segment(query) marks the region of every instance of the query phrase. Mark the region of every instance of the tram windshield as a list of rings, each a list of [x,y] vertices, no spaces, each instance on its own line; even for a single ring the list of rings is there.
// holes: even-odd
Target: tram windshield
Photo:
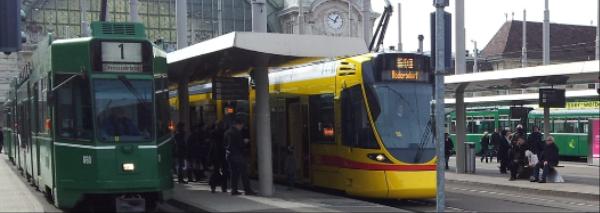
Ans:
[[[154,135],[153,114],[153,101],[152,80],[131,80],[124,77],[116,79],[98,79],[94,80],[94,84],[96,124],[97,135],[100,141],[107,142],[139,142],[152,140]]]
[[[376,106],[371,106],[373,116],[377,130],[382,140],[384,145],[395,158],[404,162],[413,163],[423,163],[432,159],[435,154],[435,147],[433,141],[431,113],[432,88],[431,84],[423,83],[376,83],[371,86],[373,96],[376,96]]]

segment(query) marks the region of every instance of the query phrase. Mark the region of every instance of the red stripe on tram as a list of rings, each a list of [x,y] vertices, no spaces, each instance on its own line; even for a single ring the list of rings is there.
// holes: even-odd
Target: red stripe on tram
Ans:
[[[376,164],[359,162],[351,160],[346,159],[342,157],[325,155],[321,155],[318,162],[323,165],[328,166],[344,168],[366,170],[375,170],[398,171],[436,171],[436,164],[430,165],[414,165],[382,164]]]

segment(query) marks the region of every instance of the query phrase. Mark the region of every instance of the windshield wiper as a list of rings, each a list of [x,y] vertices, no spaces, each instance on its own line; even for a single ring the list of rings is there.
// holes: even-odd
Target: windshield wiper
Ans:
[[[432,135],[432,119],[430,118],[427,123],[426,125],[420,141],[417,148],[414,160],[413,162],[416,163],[420,161],[422,157],[423,151],[426,144],[428,144],[428,141],[433,141],[431,137]]]
[[[143,104],[144,100],[143,98],[137,89],[132,85],[131,81],[124,76],[118,76],[118,78],[128,90],[130,93],[134,95],[137,100],[138,104],[144,105]]]

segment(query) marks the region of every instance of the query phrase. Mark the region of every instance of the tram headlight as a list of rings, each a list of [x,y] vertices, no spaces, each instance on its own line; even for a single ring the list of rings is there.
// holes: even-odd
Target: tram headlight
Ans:
[[[380,153],[372,153],[367,155],[368,157],[369,158],[375,161],[381,162],[384,163],[393,163],[392,161],[387,158],[384,154]]]
[[[135,170],[135,166],[134,163],[123,163],[122,165],[123,171],[130,172],[134,171]]]
[[[379,154],[375,157],[377,161],[384,161],[386,159],[384,155],[380,154]]]

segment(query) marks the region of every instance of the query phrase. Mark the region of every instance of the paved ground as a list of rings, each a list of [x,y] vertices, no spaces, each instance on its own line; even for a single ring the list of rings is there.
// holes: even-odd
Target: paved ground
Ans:
[[[276,191],[274,197],[250,196],[232,196],[227,193],[218,192],[213,194],[210,191],[206,183],[191,183],[189,184],[176,184],[174,191],[173,201],[168,202],[173,205],[186,210],[193,211],[224,212],[403,212],[404,210],[371,202],[359,200],[343,196],[339,196],[334,193],[326,193],[297,189],[290,191],[286,190],[284,186],[276,185]]]
[[[0,154],[0,212],[60,212],[60,210],[55,208],[47,202],[42,194],[29,185],[16,169],[9,161],[7,156],[4,154]]]
[[[576,188],[576,190],[592,192],[599,190],[599,174],[600,168],[587,166],[583,163],[565,162],[560,163],[564,166],[558,169],[569,183],[545,184],[530,183],[524,180],[512,182],[507,181],[508,176],[497,173],[497,163],[482,164],[478,162],[477,175],[467,175],[471,178],[466,181],[446,181],[446,211],[451,212],[591,212],[600,212],[600,201],[589,196],[571,196],[571,194],[549,193],[533,190],[525,190],[519,187],[529,186],[553,188],[559,192],[569,187],[586,187],[582,189]],[[233,197],[228,194],[222,193],[211,194],[205,183],[194,183],[186,185],[176,184],[174,196],[177,201],[170,201],[159,207],[160,212],[218,211],[275,212],[384,212],[430,212],[435,211],[435,199],[423,200],[375,200],[355,198],[346,196],[339,192],[320,189],[312,190],[297,189],[293,191],[286,191],[284,187],[278,186],[276,195],[271,198],[256,196],[241,196]],[[0,212],[61,212],[45,200],[42,194],[29,185],[7,159],[5,155],[0,155],[0,208]],[[463,178],[466,174],[456,174],[452,165],[451,170],[446,173],[446,177]],[[481,184],[483,178],[483,182],[491,180],[501,185]],[[501,187],[506,185],[511,183],[514,187]],[[469,181],[479,180],[477,184]],[[451,158],[451,165],[455,161]]]

